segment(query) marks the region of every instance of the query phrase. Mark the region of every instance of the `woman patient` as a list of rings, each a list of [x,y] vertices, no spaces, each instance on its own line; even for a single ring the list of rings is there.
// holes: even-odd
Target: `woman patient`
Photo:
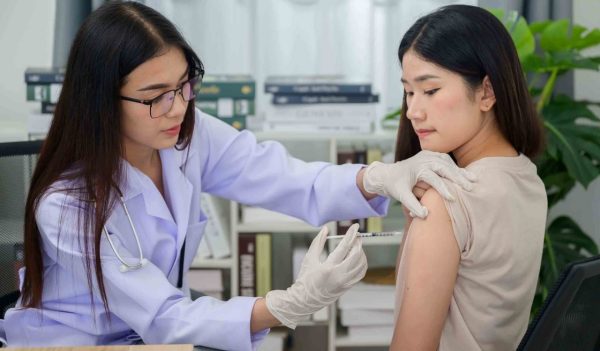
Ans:
[[[545,189],[531,160],[541,148],[543,137],[540,122],[535,113],[513,42],[501,22],[487,11],[477,7],[457,5],[442,8],[418,20],[403,37],[398,51],[404,88],[403,112],[397,141],[396,160],[404,160],[422,150],[449,153],[458,165],[474,173],[479,179],[470,193],[447,182],[455,201],[446,201],[433,189],[426,189],[421,200],[430,213],[425,219],[414,218],[407,226],[406,235],[400,248],[397,270],[396,323],[391,350],[514,350],[526,329],[541,262],[547,207]]]

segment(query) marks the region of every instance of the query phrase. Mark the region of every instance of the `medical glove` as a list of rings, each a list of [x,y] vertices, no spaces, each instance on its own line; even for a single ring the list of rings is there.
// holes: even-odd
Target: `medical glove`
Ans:
[[[386,164],[375,161],[366,168],[363,179],[364,189],[368,192],[396,199],[409,209],[412,214],[420,218],[425,218],[428,213],[427,209],[421,205],[413,193],[413,187],[420,181],[427,183],[437,190],[440,195],[450,201],[454,201],[453,197],[440,177],[445,178],[457,184],[469,192],[473,187],[472,181],[476,181],[476,176],[464,169],[459,168],[448,154],[429,151],[422,151],[410,158],[391,164]]]
[[[358,224],[354,224],[348,230],[345,236],[338,245],[323,262],[320,256],[324,249],[328,233],[327,227],[323,227],[317,236],[313,240],[307,253],[302,262],[298,277],[294,284],[286,290],[273,290],[266,294],[266,305],[271,314],[283,324],[292,329],[301,321],[306,320],[313,313],[333,303],[346,291],[364,277],[367,269],[367,259],[362,247],[361,239],[357,237]]]

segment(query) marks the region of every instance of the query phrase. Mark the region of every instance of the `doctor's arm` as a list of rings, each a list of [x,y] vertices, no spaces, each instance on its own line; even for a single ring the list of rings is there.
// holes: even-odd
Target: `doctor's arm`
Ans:
[[[225,302],[206,296],[192,301],[168,279],[163,270],[151,261],[142,268],[126,272],[119,271],[121,265],[104,234],[101,239],[100,251],[102,266],[102,276],[111,313],[117,318],[113,322],[133,330],[148,344],[159,344],[190,343],[219,349],[236,350],[256,350],[257,343],[266,335],[266,331],[254,334],[250,333],[251,316],[256,297],[235,297]],[[60,193],[53,193],[41,200],[35,216],[43,243],[43,250],[50,261],[69,274],[64,277],[58,277],[44,282],[45,296],[54,296],[68,307],[77,301],[68,301],[67,296],[89,296],[87,272],[83,263],[82,242],[82,225],[78,218],[79,213],[77,200]],[[131,234],[129,226],[125,224],[111,228],[109,219],[108,229],[117,250],[127,261],[135,262],[138,256],[129,251],[120,238]],[[81,316],[66,314],[65,319],[80,318],[82,331],[91,326],[86,324],[95,307],[97,311],[102,309],[100,294],[94,276],[91,280],[94,284],[93,292],[95,306],[87,306],[79,301]],[[56,287],[60,278],[60,290]]]
[[[459,246],[455,237],[450,216],[442,198],[435,190],[431,189],[426,192],[421,201],[429,210],[429,214],[426,219],[414,218],[407,235],[402,254],[403,265],[398,269],[404,269],[403,273],[405,278],[399,312],[396,321],[394,334],[390,350],[437,350],[450,304],[457,275],[460,256]]]

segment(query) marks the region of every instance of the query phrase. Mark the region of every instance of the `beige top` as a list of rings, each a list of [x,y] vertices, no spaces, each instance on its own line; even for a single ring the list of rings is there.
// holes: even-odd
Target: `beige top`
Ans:
[[[439,351],[454,350],[514,350],[527,329],[530,310],[536,287],[541,261],[547,211],[547,201],[544,184],[537,175],[536,167],[524,154],[517,157],[491,157],[477,160],[466,168],[478,176],[478,182],[470,193],[446,181],[457,201],[445,203],[453,224],[453,229],[461,254],[457,278],[454,288],[448,315],[443,328],[439,347]],[[401,256],[398,266],[396,308],[396,316],[402,299],[404,279],[403,269],[404,263]]]

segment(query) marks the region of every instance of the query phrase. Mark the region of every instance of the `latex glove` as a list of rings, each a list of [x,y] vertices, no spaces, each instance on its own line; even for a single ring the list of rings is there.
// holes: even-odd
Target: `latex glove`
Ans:
[[[414,216],[425,218],[428,213],[427,209],[421,205],[413,193],[413,187],[420,181],[427,183],[437,190],[440,195],[448,200],[453,201],[453,197],[440,177],[446,178],[462,187],[468,191],[472,190],[472,182],[477,180],[475,175],[464,169],[459,168],[448,154],[429,151],[422,151],[411,158],[391,164],[386,164],[379,162],[374,162],[366,168],[363,179],[364,189],[368,192],[394,198],[407,207]]]
[[[333,303],[346,291],[364,277],[367,269],[367,263],[366,256],[362,248],[362,242],[357,236],[358,224],[354,224],[348,230],[345,236],[338,245],[322,263],[320,257],[325,245],[328,233],[327,227],[323,227],[317,236],[313,240],[301,266],[299,274],[293,285],[286,290],[274,290],[267,293],[266,298],[266,305],[272,315],[289,328],[294,329],[299,322],[307,319],[313,313]]]

